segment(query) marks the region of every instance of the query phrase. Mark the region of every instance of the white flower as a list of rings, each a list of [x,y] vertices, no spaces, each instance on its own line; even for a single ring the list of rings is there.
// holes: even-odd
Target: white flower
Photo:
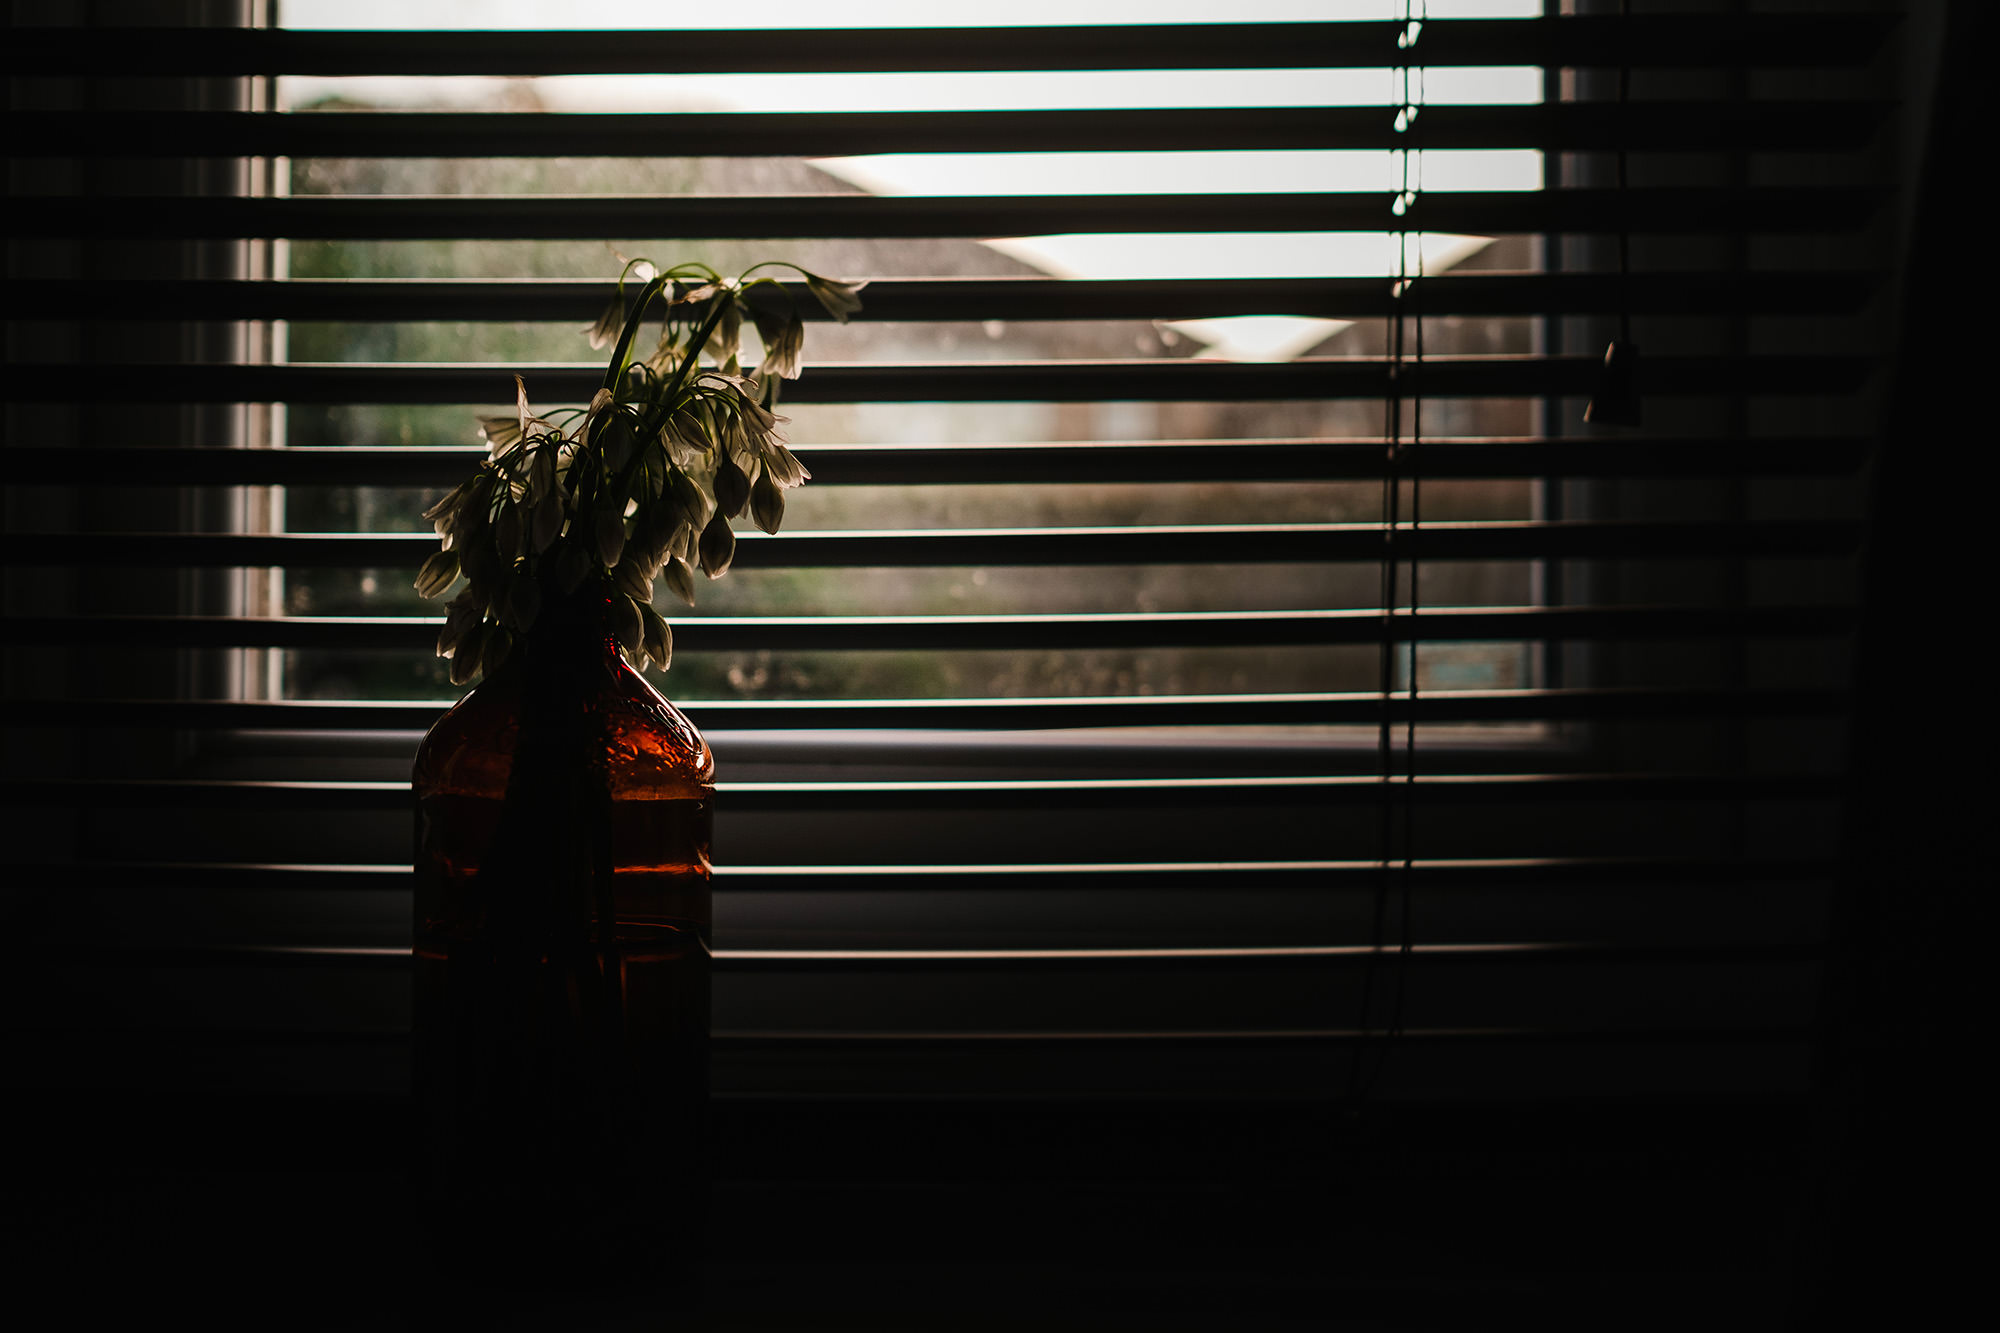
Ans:
[[[586,332],[590,347],[594,350],[600,350],[614,342],[622,331],[626,316],[626,303],[622,290],[613,296],[592,325],[586,327]]]
[[[867,284],[866,280],[855,282],[835,280],[801,270],[808,289],[837,322],[845,323],[850,315],[858,312],[863,306],[857,295]]]
[[[665,328],[653,354],[645,359],[643,364],[657,376],[664,378],[669,377],[678,369],[682,358],[678,342],[670,327]]]
[[[448,537],[454,517],[468,497],[474,485],[473,481],[466,481],[454,489],[424,512],[422,518],[434,522],[434,531],[441,537]]]
[[[680,410],[670,415],[661,433],[669,458],[676,467],[685,468],[699,465],[707,456],[712,446],[712,433],[704,422],[690,411]]]
[[[489,444],[489,458],[497,457],[502,450],[520,441],[523,437],[518,419],[501,416],[479,416],[477,420],[482,434]]]
[[[781,422],[785,420],[771,412],[761,400],[765,381],[754,375],[736,383],[736,387],[744,431],[754,439],[760,440],[776,435]]]
[[[782,326],[777,329],[774,337],[765,337],[765,356],[758,373],[765,376],[775,375],[785,379],[798,379],[801,373],[804,325],[794,311]]]
[[[593,425],[615,403],[615,397],[611,390],[601,387],[595,393],[586,409],[584,424],[577,433],[577,442],[580,448],[588,439]]]
[[[694,605],[697,567],[713,580],[728,571],[736,548],[730,519],[746,514],[766,533],[777,533],[786,511],[783,492],[811,475],[786,446],[775,407],[782,380],[801,374],[804,325],[780,282],[716,279],[691,285],[669,281],[647,262],[627,260],[619,292],[589,330],[592,347],[624,342],[656,294],[668,304],[656,351],[642,367],[617,365],[567,431],[534,414],[522,377],[516,376],[516,415],[479,418],[489,455],[478,472],[425,511],[441,542],[416,576],[418,592],[443,597],[462,575],[468,586],[450,603],[436,645],[457,684],[502,665],[549,597],[612,596],[617,639],[632,662],[666,667],[672,655],[671,631],[650,604],[659,578],[686,604]],[[839,321],[860,310],[859,284],[804,274],[814,297]],[[738,366],[741,321],[755,319],[764,354],[752,374]],[[643,307],[628,306],[622,283],[634,274],[647,286]],[[775,285],[780,300],[753,306],[745,297]]]
[[[741,309],[731,298],[726,303],[704,349],[705,353],[723,365],[725,369],[734,373],[740,353],[741,333]]]
[[[528,403],[524,379],[518,375],[514,375],[517,388],[517,412],[516,423],[518,431],[517,440],[523,440],[536,433],[536,427],[544,434],[558,434],[550,424],[534,414]]]
[[[767,440],[761,457],[765,473],[779,489],[790,489],[802,484],[812,476],[802,463],[781,441]]]

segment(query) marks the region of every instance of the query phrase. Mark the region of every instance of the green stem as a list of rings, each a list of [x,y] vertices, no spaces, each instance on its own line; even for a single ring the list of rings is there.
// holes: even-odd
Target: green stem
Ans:
[[[626,322],[609,364],[602,388],[615,392],[618,380],[622,377],[629,359],[631,346],[646,309],[652,298],[672,279],[665,273],[651,279],[642,292],[635,310]]]
[[[712,302],[712,309],[697,330],[689,351],[665,390],[654,398],[655,404],[664,404],[669,412],[689,373],[698,363],[701,351],[723,315],[726,301],[734,299],[733,293],[720,290]],[[615,480],[612,495],[625,495],[647,451],[655,445],[654,438],[663,423],[655,423],[650,410],[643,420],[639,434],[641,443]]]

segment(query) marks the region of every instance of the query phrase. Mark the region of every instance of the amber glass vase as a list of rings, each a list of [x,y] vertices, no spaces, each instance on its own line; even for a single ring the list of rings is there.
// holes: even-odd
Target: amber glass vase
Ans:
[[[479,1275],[596,1283],[645,1272],[697,1281],[707,1196],[706,1129],[713,759],[696,727],[620,658],[605,600],[590,596],[547,606],[504,664],[431,727],[416,757],[414,1086],[419,1112],[418,1182],[441,1246],[435,1261]]]

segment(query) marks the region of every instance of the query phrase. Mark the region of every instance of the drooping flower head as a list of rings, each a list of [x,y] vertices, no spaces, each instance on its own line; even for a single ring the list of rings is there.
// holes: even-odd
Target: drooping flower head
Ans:
[[[802,373],[803,324],[788,286],[759,270],[790,266],[830,316],[841,323],[859,310],[862,283],[835,281],[788,265],[762,264],[731,280],[698,263],[661,271],[646,259],[628,260],[613,296],[586,333],[593,349],[612,348],[603,382],[587,407],[538,414],[530,407],[526,383],[516,376],[516,413],[477,419],[489,453],[477,472],[426,512],[442,543],[418,573],[414,586],[426,599],[444,596],[464,578],[465,586],[450,602],[436,652],[451,660],[454,684],[498,667],[550,597],[569,597],[594,581],[613,602],[614,634],[635,665],[669,666],[672,632],[651,605],[656,579],[691,607],[697,567],[713,580],[727,571],[736,546],[729,520],[747,514],[765,533],[777,533],[784,514],[783,493],[811,476],[786,445],[776,405],[781,383]],[[755,327],[764,354],[748,373],[738,364],[744,324]],[[659,341],[644,359],[634,359],[635,336],[649,318],[660,320]]]

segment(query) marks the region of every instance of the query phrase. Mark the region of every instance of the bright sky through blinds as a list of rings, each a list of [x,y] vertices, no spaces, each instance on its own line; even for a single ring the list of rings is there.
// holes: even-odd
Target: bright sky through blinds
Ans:
[[[1393,70],[1301,70],[1097,71],[789,75],[575,76],[531,80],[536,103],[552,111],[891,111],[1127,107],[1395,105],[1402,92]],[[1017,0],[1004,6],[944,6],[907,0],[769,0],[750,11],[661,10],[656,4],[609,0],[586,5],[543,0],[285,0],[280,21],[299,28],[624,28],[1013,26],[1120,23],[1327,21],[1400,18],[1401,0],[1246,0],[1223,8],[1208,0]],[[1397,156],[1390,152],[1243,151],[1152,153],[890,154],[814,160],[820,169],[875,194],[919,196],[1102,193],[1244,193],[1394,189],[1402,179]],[[992,246],[1056,276],[1075,278],[1201,278],[1389,275],[1397,265],[1392,234],[1323,233],[1062,235],[995,239]],[[330,97],[382,107],[492,107],[507,79],[287,78],[281,81],[281,105],[297,108]],[[1186,323],[1180,331],[1207,345],[1207,354],[1235,360],[1289,360],[1344,326],[1334,321],[1250,316]],[[1424,154],[1416,175],[1424,188],[1450,190],[1541,189],[1541,154],[1531,151],[1435,151]],[[1425,74],[1422,97],[1434,104],[1530,104],[1541,100],[1539,71],[1525,68],[1448,68]],[[1425,9],[1430,19],[1532,17],[1541,11],[1535,0],[1433,0]],[[1484,238],[1427,234],[1412,240],[1411,263],[1441,272],[1484,246]]]

